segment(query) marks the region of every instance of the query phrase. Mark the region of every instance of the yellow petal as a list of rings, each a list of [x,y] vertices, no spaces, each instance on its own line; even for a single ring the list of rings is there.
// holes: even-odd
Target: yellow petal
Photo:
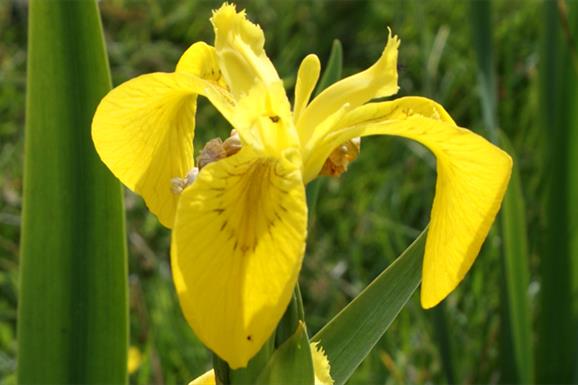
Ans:
[[[94,116],[92,126],[92,138],[99,156],[119,180],[129,188],[142,196],[151,212],[156,215],[163,225],[170,228],[173,222],[178,196],[171,190],[171,180],[176,177],[182,178],[193,168],[193,144],[197,93],[205,96],[231,122],[235,103],[227,91],[214,82],[204,80],[188,73],[155,73],[140,76],[125,82],[108,93],[99,104]]]
[[[299,167],[284,159],[256,157],[252,149],[246,147],[233,156],[207,165],[200,173],[196,181],[182,193],[172,235],[171,250],[173,276],[179,299],[186,318],[201,341],[234,368],[244,367],[272,334],[290,299],[300,268],[305,246],[307,212],[304,189]]]
[[[216,382],[214,370],[211,369],[199,377],[190,382],[188,385],[216,385]]]
[[[314,369],[315,379],[315,385],[333,385],[334,381],[330,374],[330,364],[325,352],[319,342],[314,342],[309,345],[311,350]]]
[[[327,157],[336,146],[353,137],[383,134],[399,136],[415,140],[430,149],[437,159],[437,171],[436,192],[432,209],[424,259],[421,301],[423,307],[430,309],[442,300],[458,285],[473,263],[498,211],[510,177],[512,161],[507,154],[475,133],[457,126],[440,105],[426,98],[408,97],[389,102],[368,104],[352,111],[335,130],[318,143],[319,155],[313,155],[306,159],[306,172],[310,174],[322,166],[312,164],[324,161],[312,158]]]
[[[243,95],[238,102],[238,106],[233,117],[233,125],[240,135],[244,142],[249,144],[256,150],[266,155],[279,156],[286,150],[299,147],[299,139],[293,123],[289,105],[281,80],[267,85],[258,82],[248,93]]]
[[[296,124],[298,123],[302,112],[308,103],[319,78],[320,72],[320,62],[317,56],[313,54],[310,54],[303,59],[299,68],[295,88],[295,96],[293,117]]]
[[[345,105],[326,119],[318,128],[315,133],[306,144],[303,155],[304,161],[304,179],[306,183],[317,177],[323,165],[333,151],[342,144],[356,137],[362,136],[368,124],[397,124],[410,116],[419,115],[442,121],[455,125],[450,115],[438,104],[429,99],[421,97],[404,97],[393,101],[377,103],[370,103],[351,110],[350,105]]]
[[[212,81],[224,88],[227,88],[218,65],[218,61],[214,47],[211,46],[203,42],[197,42],[190,46],[180,58],[175,71],[194,75],[203,79]]]
[[[397,59],[399,43],[397,36],[392,37],[390,32],[388,41],[380,58],[368,69],[339,81],[329,87],[319,94],[306,108],[297,124],[297,128],[303,140],[307,139],[309,135],[313,135],[315,128],[324,120],[347,104],[352,108],[359,106],[374,98],[389,96],[394,94],[398,91],[397,78]]]
[[[141,76],[128,81],[108,93],[98,106],[92,124],[92,136],[98,153],[102,160],[122,183],[142,196],[150,210],[155,214],[163,225],[172,227],[178,196],[171,191],[171,178],[183,177],[193,168],[193,150],[192,143],[194,131],[196,104],[196,96],[182,79],[175,74],[156,73]]]
[[[138,347],[134,346],[130,346],[128,350],[128,355],[127,366],[128,374],[132,374],[137,371],[137,370],[141,365],[143,359],[142,354],[138,348]]]
[[[269,83],[278,81],[279,77],[273,65],[265,53],[264,46],[265,39],[263,32],[259,26],[248,21],[244,10],[237,13],[235,5],[225,3],[218,10],[214,11],[211,21],[215,31],[215,47],[220,67],[226,82],[235,98],[247,92],[257,83]]]

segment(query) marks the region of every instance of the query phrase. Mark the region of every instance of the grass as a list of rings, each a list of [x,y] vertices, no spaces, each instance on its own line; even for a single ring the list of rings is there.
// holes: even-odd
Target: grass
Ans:
[[[401,37],[400,66],[400,95],[425,95],[442,103],[459,124],[487,135],[477,88],[477,67],[466,2],[432,1],[277,1],[239,1],[266,32],[267,51],[288,85],[292,84],[300,60],[309,52],[317,53],[325,64],[334,38],[343,42],[345,76],[371,64],[382,50],[387,34],[386,25]],[[375,137],[363,141],[361,156],[341,178],[322,181],[315,225],[310,234],[307,254],[300,279],[308,327],[312,335],[403,251],[427,224],[435,177],[434,160],[423,147],[395,138]],[[543,204],[547,187],[544,139],[546,134],[540,125],[539,66],[542,2],[494,2],[491,22],[497,91],[497,116],[517,155],[527,224],[530,283],[528,289],[534,320],[539,311],[537,297],[542,282],[539,267],[546,256],[542,247],[548,208]],[[131,344],[144,353],[140,368],[130,376],[133,384],[185,383],[209,367],[210,358],[182,319],[170,278],[168,260],[169,233],[146,210],[141,199],[127,191],[126,198],[129,253]],[[0,188],[0,383],[15,384],[17,280],[22,187],[22,166],[26,49],[26,2],[7,0],[0,3]],[[114,85],[142,73],[172,70],[179,56],[190,43],[198,40],[213,41],[209,20],[210,10],[220,4],[214,1],[104,0],[101,5]],[[453,376],[457,383],[498,383],[505,380],[500,342],[506,332],[501,313],[503,279],[501,275],[500,232],[493,232],[467,279],[445,302],[444,312],[451,350]],[[447,381],[431,315],[420,308],[417,297],[413,298],[353,377],[350,384],[374,383],[397,384]],[[196,146],[228,131],[226,125],[201,102]]]

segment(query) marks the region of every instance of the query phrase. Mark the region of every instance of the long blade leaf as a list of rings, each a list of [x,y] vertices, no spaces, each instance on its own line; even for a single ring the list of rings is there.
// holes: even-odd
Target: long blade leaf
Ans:
[[[110,88],[110,78],[98,9],[95,1],[32,0],[29,9],[29,37],[28,82],[25,152],[24,202],[21,247],[19,311],[18,383],[35,384],[66,384],[127,383],[127,270],[122,193],[120,185],[101,163],[92,145],[90,130],[92,116],[98,102]]]
[[[538,322],[538,346],[536,352],[537,383],[572,383],[576,377],[578,312],[575,291],[578,286],[577,266],[578,250],[576,241],[578,208],[575,193],[578,189],[578,179],[574,163],[577,143],[576,128],[576,90],[578,86],[578,78],[572,56],[576,54],[575,40],[578,8],[574,2],[546,1],[544,5],[544,23],[540,72],[541,116],[547,147],[547,196],[545,210],[547,227],[545,232],[540,267],[541,284],[540,289],[540,312]]]
[[[315,92],[316,95],[320,93],[327,87],[341,79],[342,75],[343,59],[343,50],[340,40],[336,39],[333,42],[329,58],[325,69]],[[319,194],[323,182],[323,178],[318,178],[307,185],[306,194],[307,192],[308,214],[308,222],[311,230],[313,229],[316,218],[316,211]]]
[[[313,337],[311,341],[320,341],[321,345],[325,350],[331,364],[331,375],[337,385],[345,383],[379,340],[405,305],[420,283],[422,261],[427,230],[424,230],[414,242],[385,270],[352,301]]]
[[[511,181],[502,206],[502,212],[500,217],[503,240],[504,265],[507,291],[507,305],[511,336],[514,354],[513,360],[515,364],[519,384],[534,384],[534,364],[532,334],[532,323],[528,293],[530,277],[528,262],[528,243],[526,231],[527,227],[524,200],[519,172],[519,168],[513,149],[505,135],[501,135],[500,142],[502,146],[514,159]]]
[[[309,343],[304,324],[300,322],[294,335],[289,338],[272,354],[271,358],[256,382],[258,384],[282,385],[287,384],[314,385],[314,371]]]
[[[503,272],[506,291],[502,308],[502,319],[504,339],[502,353],[503,381],[527,384],[534,381],[534,372],[531,327],[532,323],[528,297],[529,275],[525,211],[524,200],[517,162],[514,162],[514,167],[508,192],[505,197],[500,215],[501,232],[504,240],[502,252]],[[500,145],[514,157],[514,152],[505,135],[499,136],[499,123],[497,107],[496,81],[494,70],[491,25],[491,1],[470,1],[473,41],[477,59],[478,71],[478,81],[484,125],[490,134],[492,141]]]
[[[332,48],[330,54],[327,65],[319,82],[316,90],[315,95],[317,95],[323,91],[326,88],[336,82],[342,77],[343,59],[343,49],[340,40],[335,39],[332,44]]]

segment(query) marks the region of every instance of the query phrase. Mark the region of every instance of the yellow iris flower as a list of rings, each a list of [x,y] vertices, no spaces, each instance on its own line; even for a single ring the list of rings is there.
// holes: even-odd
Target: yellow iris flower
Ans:
[[[397,92],[397,59],[399,39],[391,34],[379,59],[370,68],[335,83],[309,101],[320,72],[320,62],[316,55],[308,55],[299,67],[292,107],[279,76],[264,50],[264,34],[260,27],[247,20],[244,11],[238,13],[234,5],[225,4],[211,16],[216,38],[213,46],[200,42],[193,44],[181,57],[174,72],[147,74],[128,81],[114,89],[102,100],[94,116],[92,134],[96,148],[103,161],[126,186],[141,195],[162,224],[172,229],[171,263],[175,285],[185,317],[200,339],[233,368],[244,367],[272,334],[289,301],[299,273],[304,252],[307,230],[306,184],[316,178],[333,151],[355,138],[383,134],[409,138],[428,147],[437,158],[437,182],[424,258],[421,303],[426,308],[434,306],[448,295],[464,277],[478,253],[498,210],[509,180],[512,162],[508,155],[475,133],[459,127],[439,104],[426,98],[406,97],[391,101],[371,102],[375,98],[391,96]],[[238,135],[237,151],[219,155],[196,173],[192,154],[197,95],[205,96],[235,129]]]

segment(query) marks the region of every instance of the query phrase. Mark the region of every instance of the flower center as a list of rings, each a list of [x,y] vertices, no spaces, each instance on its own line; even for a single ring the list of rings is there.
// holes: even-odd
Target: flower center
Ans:
[[[180,194],[187,187],[195,181],[201,169],[213,162],[226,158],[235,154],[241,149],[242,145],[238,133],[234,130],[232,130],[229,137],[224,141],[219,138],[213,138],[206,143],[197,159],[197,166],[193,167],[184,178],[176,177],[171,179],[171,189],[176,194]]]

